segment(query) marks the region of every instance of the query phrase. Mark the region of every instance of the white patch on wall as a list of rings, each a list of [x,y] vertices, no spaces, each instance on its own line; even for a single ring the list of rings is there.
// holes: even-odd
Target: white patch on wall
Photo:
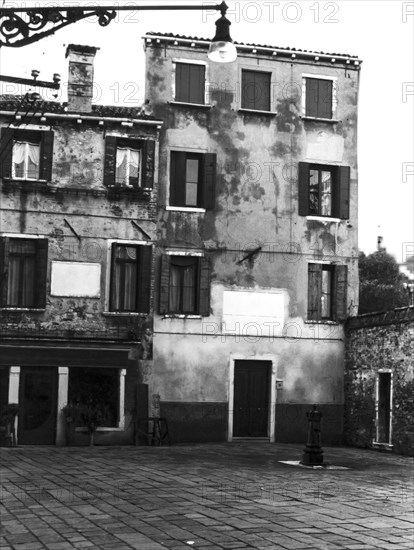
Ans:
[[[74,297],[83,297],[100,298],[100,293],[101,266],[99,263],[71,262],[66,262],[52,261],[51,270],[51,296]]]
[[[235,335],[260,337],[261,336],[265,337],[278,336],[282,334],[285,319],[286,299],[286,294],[284,290],[271,292],[249,291],[223,291],[223,305],[222,332]]]
[[[306,159],[321,162],[342,162],[344,149],[344,140],[341,136],[329,134],[326,132],[322,131],[317,134],[312,134],[308,136]]]

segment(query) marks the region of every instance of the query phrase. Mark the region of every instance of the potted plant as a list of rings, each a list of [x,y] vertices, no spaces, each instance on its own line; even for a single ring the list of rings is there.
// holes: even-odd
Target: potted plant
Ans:
[[[86,426],[88,433],[90,437],[90,446],[94,446],[94,436],[96,431],[98,427],[102,426],[107,416],[107,407],[99,403],[94,402],[91,398],[87,403],[81,404],[79,410],[79,416],[82,426]]]
[[[6,405],[1,409],[0,416],[0,426],[5,427],[5,438],[8,444],[8,446],[12,447],[16,446],[15,421],[17,415],[19,410],[18,404],[12,403]]]
[[[73,403],[70,402],[62,408],[62,413],[65,419],[65,433],[66,445],[69,446],[73,439],[73,435],[75,426],[75,422],[77,414],[76,407]]]

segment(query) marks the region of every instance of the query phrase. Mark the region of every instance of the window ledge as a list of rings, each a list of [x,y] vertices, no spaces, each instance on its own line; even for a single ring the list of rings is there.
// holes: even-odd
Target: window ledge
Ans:
[[[306,116],[301,116],[300,118],[303,120],[323,122],[334,123],[339,123],[343,121],[341,121],[337,119],[319,118],[317,117]]]
[[[1,306],[0,311],[7,311],[14,312],[12,311],[19,312],[45,312],[46,310],[46,308],[28,308],[8,307],[2,307]]]
[[[203,317],[202,315],[192,314],[165,314],[167,315],[163,315],[163,319],[202,319]]]
[[[188,212],[201,213],[205,213],[207,209],[195,207],[179,207],[171,206],[167,206],[165,207],[167,211],[177,211]]]
[[[306,219],[310,221],[330,222],[333,222],[338,223],[342,221],[340,220],[342,219],[333,217],[327,216],[306,216]]]
[[[210,104],[202,104],[186,102],[174,101],[170,101],[166,103],[173,105],[182,106],[195,107],[207,110],[211,109],[214,106]]]
[[[113,317],[125,316],[132,317],[145,317],[149,315],[149,313],[131,312],[113,312],[106,311],[102,312],[103,317],[104,316]]]
[[[98,427],[95,432],[114,432],[112,431],[118,432],[125,431],[124,427]],[[75,432],[87,433],[88,429],[87,427],[75,427]]]
[[[319,324],[334,325],[338,325],[338,326],[342,324],[341,322],[330,320],[305,320],[304,323],[307,324]]]
[[[252,109],[241,108],[237,111],[240,112],[245,113],[262,115],[277,116],[277,112],[275,111],[268,111]]]

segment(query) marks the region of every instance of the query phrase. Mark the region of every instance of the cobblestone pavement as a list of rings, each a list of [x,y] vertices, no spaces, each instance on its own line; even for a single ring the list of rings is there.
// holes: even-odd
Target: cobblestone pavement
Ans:
[[[325,448],[325,459],[331,463],[351,468],[346,470],[314,470],[282,464],[278,460],[300,460],[302,446],[244,442],[240,443],[161,447],[22,447],[2,450],[1,504],[3,509],[0,548],[32,550],[100,549],[104,550],[223,549],[355,550],[413,548],[413,460],[408,457],[348,448]]]

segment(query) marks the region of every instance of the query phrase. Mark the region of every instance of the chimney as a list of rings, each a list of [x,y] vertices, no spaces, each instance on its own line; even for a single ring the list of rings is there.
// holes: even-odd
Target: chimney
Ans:
[[[91,112],[92,108],[94,59],[96,53],[99,48],[81,45],[68,44],[65,57],[69,57],[68,92],[68,111],[83,112]]]

